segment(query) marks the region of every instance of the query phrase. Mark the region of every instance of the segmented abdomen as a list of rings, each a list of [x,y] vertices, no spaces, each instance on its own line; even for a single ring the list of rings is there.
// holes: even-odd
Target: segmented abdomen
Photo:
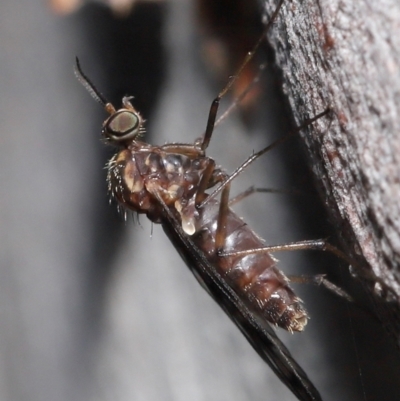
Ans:
[[[192,159],[180,154],[170,154],[150,145],[140,151],[133,146],[117,154],[108,164],[108,181],[110,191],[124,207],[146,214],[153,222],[158,223],[162,220],[163,209],[151,191],[157,192],[179,221],[184,231],[194,242],[220,274],[244,302],[251,312],[289,331],[302,331],[307,322],[307,313],[303,308],[300,300],[288,285],[288,279],[276,266],[276,261],[268,252],[237,256],[219,256],[216,251],[215,242],[219,209],[219,202],[213,198],[200,209],[194,208],[194,198],[201,175],[210,159],[205,157]],[[227,228],[224,249],[226,253],[243,251],[263,247],[263,241],[230,209],[226,220]]]
[[[201,209],[196,232],[191,238],[198,248],[204,252],[210,262],[244,302],[250,311],[272,323],[289,331],[302,331],[307,323],[308,316],[302,305],[301,301],[289,286],[287,277],[276,267],[276,260],[268,253],[262,253],[238,256],[218,256],[215,247],[215,240],[219,202],[212,199]],[[263,242],[246,223],[230,210],[227,219],[227,235],[224,247],[224,252],[229,253],[264,247]]]

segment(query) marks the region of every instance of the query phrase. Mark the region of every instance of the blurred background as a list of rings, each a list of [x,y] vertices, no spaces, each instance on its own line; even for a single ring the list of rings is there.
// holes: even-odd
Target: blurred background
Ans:
[[[75,56],[80,58],[83,70],[117,108],[123,95],[134,95],[133,103],[147,121],[146,140],[151,143],[191,142],[204,132],[210,103],[260,34],[262,12],[255,1],[197,1],[97,2],[4,0],[0,6],[0,120],[1,124],[0,169],[0,399],[9,401],[140,400],[187,401],[294,400],[294,396],[272,373],[226,316],[196,282],[158,226],[152,227],[143,215],[138,221],[129,214],[126,222],[108,200],[104,164],[114,151],[100,142],[100,129],[106,114],[77,81],[72,72]],[[295,286],[312,316],[304,334],[278,333],[326,400],[398,400],[399,364],[395,348],[378,322],[354,305],[350,305],[317,287]],[[256,162],[234,183],[233,195],[253,184],[263,188],[300,189],[300,194],[254,195],[234,208],[270,245],[330,236],[334,242],[334,234],[313,186],[300,144],[295,138]],[[256,75],[260,62],[269,66],[240,109],[232,113],[215,131],[208,153],[230,172],[254,152],[290,130],[291,117],[280,89],[280,74],[273,66],[273,55],[266,44],[234,93],[246,88]],[[277,255],[286,274],[327,274],[332,281],[347,286],[348,268],[327,254],[290,253]],[[222,111],[230,104],[229,98],[221,107]]]

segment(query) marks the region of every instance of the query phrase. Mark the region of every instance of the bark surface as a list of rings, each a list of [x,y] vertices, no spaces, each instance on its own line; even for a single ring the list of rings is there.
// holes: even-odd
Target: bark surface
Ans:
[[[400,106],[400,38],[398,34],[400,26],[400,3],[393,1],[369,1],[355,2],[333,1],[294,1],[285,3],[269,36],[272,45],[276,51],[276,61],[282,70],[284,90],[289,100],[297,124],[329,107],[332,114],[302,132],[302,136],[309,155],[313,171],[318,182],[327,207],[342,239],[343,249],[358,262],[354,269],[354,274],[374,297],[378,314],[399,339],[400,251],[400,122],[398,117]],[[264,4],[268,17],[273,12],[274,4]]]

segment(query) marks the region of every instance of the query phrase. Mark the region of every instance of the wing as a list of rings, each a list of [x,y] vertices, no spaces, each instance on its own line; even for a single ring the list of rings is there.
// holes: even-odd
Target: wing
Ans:
[[[160,197],[155,194],[164,210],[162,222],[163,229],[183,259],[200,283],[240,329],[254,349],[271,368],[280,379],[294,394],[300,401],[322,401],[320,394],[302,369],[293,358],[289,351],[276,335],[269,323],[258,318],[252,314],[232,289],[190,239],[183,231],[179,222]]]

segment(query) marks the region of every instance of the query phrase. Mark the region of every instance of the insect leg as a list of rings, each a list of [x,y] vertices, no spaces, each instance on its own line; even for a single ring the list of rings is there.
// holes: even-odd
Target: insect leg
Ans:
[[[230,183],[229,183],[223,187],[220,201],[220,205],[218,215],[215,246],[218,253],[223,251],[226,237],[227,225],[226,223],[229,210],[229,205]],[[198,209],[200,204],[204,198],[206,189],[214,185],[218,182],[226,180],[227,174],[219,169],[215,169],[215,161],[210,158],[208,165],[204,171],[198,186],[195,198],[195,204]]]
[[[226,225],[229,209],[229,201],[230,183],[223,188],[221,196],[217,224],[216,236],[215,243],[216,249],[218,254],[222,252],[224,248],[227,231],[227,223]]]
[[[205,191],[209,188],[214,186],[218,183],[224,182],[229,176],[223,171],[215,168],[215,162],[213,159],[209,159],[208,164],[205,169],[202,175],[199,183],[197,189],[195,200],[195,204],[197,208],[201,208],[200,204],[205,198]]]
[[[268,253],[284,251],[313,250],[325,251],[330,252],[350,265],[350,272],[354,275],[354,271],[359,271],[363,268],[354,260],[324,239],[319,239],[317,240],[306,240],[287,244],[270,246],[266,246],[259,248],[250,249],[242,251],[225,253],[220,253],[220,257],[240,256],[258,253]],[[397,297],[387,286],[382,279],[378,277],[373,273],[370,272],[365,278],[374,283],[378,283],[383,289],[392,293]]]
[[[354,302],[354,299],[345,291],[331,282],[327,279],[326,279],[324,274],[318,274],[320,275],[304,276],[305,275],[299,276],[295,276],[291,275],[287,276],[291,282],[301,284],[312,284],[320,286],[323,286],[330,291],[336,295],[345,299],[350,302]]]
[[[320,113],[312,118],[307,120],[300,126],[295,129],[284,136],[278,139],[263,149],[255,153],[251,156],[241,165],[218,187],[199,205],[200,208],[204,206],[208,201],[212,199],[229,183],[241,173],[252,163],[261,156],[274,148],[288,140],[291,136],[295,134],[312,123],[316,121],[330,112],[329,108],[324,111]]]
[[[360,310],[370,317],[378,321],[376,315],[367,307],[361,303],[357,302],[350,294],[327,279],[326,279],[324,274],[320,274],[318,275],[307,276],[303,275],[299,276],[288,275],[287,277],[292,283],[305,284],[311,284],[324,287],[335,295],[346,300],[346,301],[350,302]]]
[[[209,184],[215,170],[215,162],[213,159],[209,159],[209,162],[203,173],[197,189],[195,200],[195,204],[198,208],[200,204],[203,199],[204,199],[204,195],[207,188],[209,188]]]
[[[324,239],[319,239],[317,240],[308,240],[295,242],[287,244],[269,246],[265,246],[260,248],[256,248],[242,251],[229,253],[224,254],[224,256],[239,256],[258,253],[267,253],[285,251],[312,250],[327,251],[334,254],[339,258],[344,260],[353,266],[355,262],[348,257],[347,255],[331,244]]]
[[[210,108],[206,129],[201,147],[202,150],[205,150],[208,146],[215,126],[215,122],[219,106],[220,101],[226,94],[229,91],[248,63],[253,57],[276,18],[282,5],[285,0],[280,0],[274,12],[264,30],[262,34],[255,45],[252,50],[248,52],[242,63],[239,67],[235,74],[231,76],[227,84],[213,101]]]
[[[339,258],[354,266],[355,262],[337,248],[329,243],[324,238],[319,240],[307,240],[288,244],[271,246],[266,246],[261,248],[229,253],[223,253],[219,256],[235,256],[259,253],[266,253],[284,251],[311,250],[316,250],[327,251],[332,253]],[[328,290],[350,302],[354,301],[352,297],[348,293],[325,278],[325,275],[316,275],[314,276],[288,276],[291,282],[322,285]]]
[[[216,236],[215,245],[218,252],[222,251],[225,243],[226,233],[226,222],[229,209],[229,204],[230,184],[225,185],[222,191],[218,216]],[[228,175],[222,171],[215,169],[215,161],[210,158],[209,163],[204,171],[201,179],[199,183],[195,198],[196,208],[204,198],[206,189],[218,182],[224,181]]]
[[[268,193],[285,194],[294,195],[299,194],[299,192],[295,190],[288,190],[269,188],[260,188],[253,186],[251,186],[246,190],[240,193],[229,201],[229,207],[230,207],[246,198],[251,195],[255,193]]]
[[[259,67],[259,71],[258,73],[250,84],[238,97],[234,99],[232,103],[218,119],[215,123],[214,127],[218,126],[221,122],[227,118],[230,114],[244,99],[247,95],[259,81],[262,73],[265,69],[266,68],[266,64],[261,64]]]

